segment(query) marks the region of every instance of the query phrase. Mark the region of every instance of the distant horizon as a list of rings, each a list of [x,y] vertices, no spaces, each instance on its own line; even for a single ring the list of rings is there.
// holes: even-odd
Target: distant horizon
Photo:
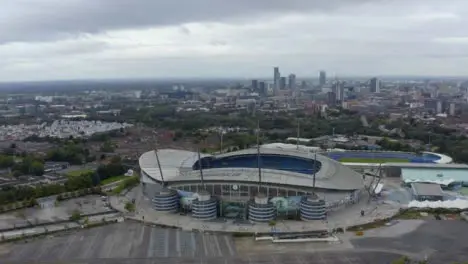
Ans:
[[[266,81],[273,81],[272,75],[271,77],[256,77],[252,78],[242,77],[163,77],[152,77],[130,78],[123,77],[121,78],[117,77],[113,78],[90,78],[68,79],[33,80],[28,80],[0,81],[0,85],[13,84],[31,84],[50,83],[85,82],[136,82],[140,81],[151,82],[161,82],[184,81],[249,81],[253,80]],[[432,79],[461,80],[468,80],[468,76],[446,75],[432,75],[434,76],[426,75],[364,75],[360,76],[346,75],[341,75],[337,78],[327,76],[327,80],[342,79],[369,79],[375,77],[381,79],[392,79],[411,80]],[[303,77],[299,76],[295,77],[297,81],[306,80],[318,80],[318,74],[316,77],[309,76]],[[287,77],[286,75],[281,77]]]

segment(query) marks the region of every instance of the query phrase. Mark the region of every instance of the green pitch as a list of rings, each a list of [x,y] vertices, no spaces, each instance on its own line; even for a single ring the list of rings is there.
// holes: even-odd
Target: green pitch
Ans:
[[[339,159],[340,162],[351,163],[408,163],[409,161],[408,159],[396,158],[355,158],[349,157],[351,158],[343,158]]]

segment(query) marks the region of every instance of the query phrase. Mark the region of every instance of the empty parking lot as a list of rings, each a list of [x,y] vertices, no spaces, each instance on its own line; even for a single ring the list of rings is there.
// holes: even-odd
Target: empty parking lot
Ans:
[[[237,254],[236,246],[231,237],[227,235],[202,234],[173,229],[166,229],[144,225],[132,222],[126,222],[92,229],[86,229],[68,234],[64,234],[52,237],[42,238],[32,241],[0,245],[0,263],[79,263],[83,264],[100,263],[117,263],[148,264],[152,263],[167,264],[177,263],[182,264],[197,263],[212,264],[259,264],[263,263],[292,264],[309,264],[313,263],[322,264],[333,263],[344,264],[387,263],[392,260],[398,258],[397,254],[374,252],[327,252],[274,254],[242,255]]]
[[[464,262],[468,261],[468,224],[466,221],[450,220],[444,221],[428,220],[414,230],[411,230],[407,233],[394,236],[372,237],[366,238],[365,236],[361,238],[352,240],[352,244],[358,249],[362,248],[367,249],[378,249],[399,250],[416,253],[422,256],[426,255],[430,261],[429,263],[445,263]]]
[[[0,259],[11,261],[46,261],[92,259],[149,258],[161,258],[184,257],[195,258],[218,257],[231,257],[236,255],[236,249],[231,237],[227,235],[216,235],[196,233],[173,229],[163,229],[130,222],[83,230],[70,234],[40,239],[27,243],[21,242],[7,246],[3,251],[7,251]]]

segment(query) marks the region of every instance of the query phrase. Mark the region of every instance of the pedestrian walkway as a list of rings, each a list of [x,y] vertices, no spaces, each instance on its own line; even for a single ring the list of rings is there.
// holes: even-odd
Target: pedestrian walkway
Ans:
[[[176,213],[157,212],[151,208],[151,203],[148,198],[144,197],[140,187],[137,187],[125,196],[114,196],[110,197],[110,202],[113,208],[120,211],[125,212],[125,203],[135,198],[136,208],[136,213],[127,213],[126,218],[162,226],[172,227],[190,231],[195,230],[205,232],[254,233],[272,233],[272,227],[267,223],[258,223],[254,224],[246,223],[235,223],[231,220],[218,219],[213,221],[200,221],[195,219],[188,215],[184,215]],[[279,233],[288,232],[311,232],[331,230],[339,227],[344,228],[355,225],[368,223],[376,220],[390,217],[398,212],[398,208],[393,205],[381,204],[374,203],[368,204],[366,199],[359,202],[361,203],[343,209],[339,211],[331,213],[327,221],[299,221],[285,220],[276,222],[275,231]],[[365,217],[361,216],[360,211],[365,210]]]

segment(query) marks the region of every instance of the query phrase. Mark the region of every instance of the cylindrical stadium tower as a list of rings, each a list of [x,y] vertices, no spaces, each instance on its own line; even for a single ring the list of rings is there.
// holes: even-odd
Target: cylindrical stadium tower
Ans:
[[[211,196],[209,192],[205,191],[201,191],[197,193],[198,197],[198,198],[193,201],[192,204],[192,216],[197,219],[202,220],[211,220],[217,218],[217,200],[213,197]]]
[[[174,212],[178,210],[179,208],[179,197],[177,191],[165,188],[155,193],[154,197],[152,198],[152,202],[153,208],[157,211],[170,212]]]
[[[300,214],[301,220],[305,221],[318,220],[322,220],[326,218],[326,204],[324,200],[319,198],[316,194],[312,194],[312,195],[304,197],[301,201],[300,204]]]
[[[259,192],[251,203],[250,201],[248,215],[250,221],[257,222],[267,222],[273,220],[275,217],[275,207],[271,202],[270,204],[268,197],[264,194]]]

